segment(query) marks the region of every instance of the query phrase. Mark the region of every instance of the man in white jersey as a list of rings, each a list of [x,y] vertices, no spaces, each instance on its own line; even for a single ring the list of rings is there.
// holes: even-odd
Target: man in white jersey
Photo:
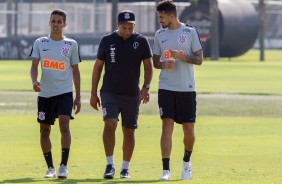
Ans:
[[[184,153],[181,179],[186,180],[191,179],[191,167],[190,158],[193,148],[195,140],[194,125],[196,118],[196,93],[194,75],[194,65],[201,65],[203,58],[202,47],[197,32],[193,27],[186,25],[178,20],[176,6],[172,0],[163,0],[157,4],[156,9],[158,18],[162,28],[158,30],[155,34],[153,50],[153,59],[154,67],[161,70],[159,78],[159,84],[158,99],[160,115],[162,122],[161,148],[163,167],[163,172],[160,180],[170,180],[170,164],[169,164],[172,145],[172,135],[175,122],[182,125],[184,136]]]
[[[30,71],[31,78],[34,92],[38,92],[38,113],[37,120],[40,125],[40,138],[41,148],[47,164],[48,169],[44,177],[47,178],[51,178],[56,177],[56,171],[53,164],[51,149],[51,142],[50,137],[51,127],[54,123],[56,118],[59,118],[59,123],[61,135],[62,157],[58,173],[58,178],[67,178],[68,174],[67,164],[68,160],[71,141],[71,136],[69,126],[70,119],[72,118],[72,109],[75,109],[75,114],[79,113],[81,105],[80,100],[80,73],[78,65],[80,59],[77,42],[75,40],[67,38],[62,34],[63,30],[66,26],[66,13],[62,10],[54,10],[51,14],[49,24],[51,30],[49,36],[41,37],[36,40],[31,51],[32,63]],[[38,67],[39,63],[41,68],[41,75],[40,82],[38,82]],[[75,99],[73,102],[72,86],[73,82],[75,89]]]

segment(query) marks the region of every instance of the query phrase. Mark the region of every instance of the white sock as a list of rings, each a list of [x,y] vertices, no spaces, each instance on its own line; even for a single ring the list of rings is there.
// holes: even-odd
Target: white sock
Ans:
[[[108,166],[110,164],[114,166],[114,160],[113,156],[108,156],[106,157],[107,163]]]
[[[128,161],[124,161],[123,159],[121,170],[126,169],[130,168],[129,167],[129,162]]]

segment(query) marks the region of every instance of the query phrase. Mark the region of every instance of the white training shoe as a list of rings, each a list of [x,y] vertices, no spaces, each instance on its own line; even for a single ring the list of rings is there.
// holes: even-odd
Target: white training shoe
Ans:
[[[161,175],[160,180],[170,180],[170,170],[163,170],[162,177]]]
[[[185,162],[183,161],[182,171],[181,178],[183,180],[187,180],[191,179],[192,175],[191,170],[191,164],[189,160],[189,162]]]
[[[67,165],[66,167],[63,163],[61,166],[60,164],[60,167],[58,171],[58,178],[64,179],[67,178],[68,174],[68,170]]]
[[[55,168],[50,167],[50,169],[49,167],[44,177],[45,178],[55,178],[56,176],[56,172]]]

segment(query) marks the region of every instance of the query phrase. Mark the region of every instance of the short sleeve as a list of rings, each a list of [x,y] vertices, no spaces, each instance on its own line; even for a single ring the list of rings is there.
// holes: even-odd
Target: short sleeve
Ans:
[[[34,42],[30,55],[32,58],[36,58],[40,59],[40,55],[39,48],[40,39],[38,39]]]
[[[71,56],[70,60],[71,58],[71,64],[74,65],[78,64],[81,60],[80,59],[78,47],[78,45],[76,41],[73,41],[73,46]]]
[[[105,38],[102,38],[102,40],[100,42],[97,54],[97,58],[103,61],[107,60],[106,59],[105,44]]]
[[[145,36],[144,38],[144,54],[142,59],[145,60],[143,59],[147,59],[153,56],[152,55],[152,54],[150,46],[147,38]]]
[[[158,32],[156,32],[154,37],[153,50],[153,54],[158,55],[160,56],[161,54],[161,48],[158,41],[157,36]]]
[[[192,51],[195,52],[202,49],[202,46],[200,41],[199,36],[196,30],[197,29],[193,29],[192,44]]]

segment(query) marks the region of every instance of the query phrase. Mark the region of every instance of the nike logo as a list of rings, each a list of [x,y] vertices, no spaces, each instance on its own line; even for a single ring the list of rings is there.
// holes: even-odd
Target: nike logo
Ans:
[[[168,40],[162,40],[164,41],[160,41],[163,43],[167,41]]]
[[[43,51],[47,51],[51,49],[49,49],[43,49]]]
[[[112,45],[109,46],[111,47],[116,46],[114,45],[116,44],[112,44]]]

